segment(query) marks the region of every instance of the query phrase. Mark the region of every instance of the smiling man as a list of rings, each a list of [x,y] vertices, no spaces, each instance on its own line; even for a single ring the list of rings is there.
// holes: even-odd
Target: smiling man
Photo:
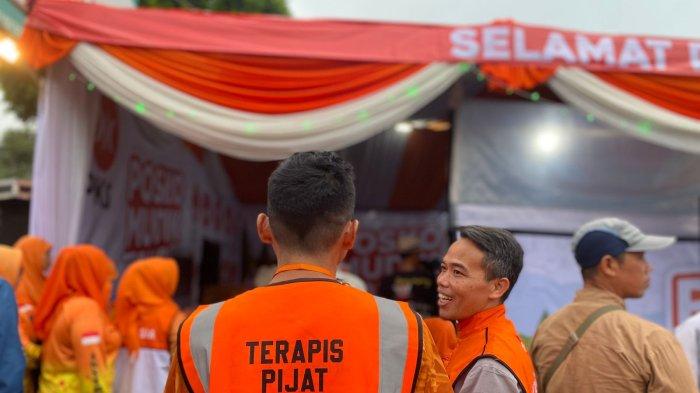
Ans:
[[[676,239],[672,237],[647,235],[628,222],[617,218],[601,218],[585,224],[573,235],[572,247],[583,276],[584,286],[576,295],[574,301],[546,319],[537,330],[532,346],[532,352],[542,392],[573,392],[582,393],[605,392],[697,392],[690,368],[679,344],[670,331],[625,311],[624,299],[642,297],[649,286],[651,268],[645,257],[645,251],[658,250],[672,245]]]
[[[506,318],[505,301],[517,280],[523,265],[523,250],[513,236],[505,230],[476,226],[468,226],[460,229],[460,238],[452,244],[443,260],[440,273],[437,279],[439,313],[441,318],[457,322],[458,341],[453,350],[442,354],[455,393],[469,393],[484,392],[497,393],[508,392],[516,393],[521,392],[532,393],[537,391],[534,368],[527,352],[518,335],[512,322]]]

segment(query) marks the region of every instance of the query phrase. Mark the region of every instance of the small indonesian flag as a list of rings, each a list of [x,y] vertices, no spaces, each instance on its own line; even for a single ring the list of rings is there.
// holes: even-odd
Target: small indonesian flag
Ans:
[[[101,337],[99,333],[97,332],[87,332],[81,336],[81,345],[86,346],[97,345],[101,343]]]
[[[34,310],[34,306],[30,304],[24,304],[20,306],[18,310],[19,314],[23,314],[28,313]]]

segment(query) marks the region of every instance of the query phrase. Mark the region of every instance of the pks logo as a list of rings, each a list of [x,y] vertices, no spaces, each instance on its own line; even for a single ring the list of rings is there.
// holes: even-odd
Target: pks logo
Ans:
[[[673,326],[677,326],[684,320],[700,310],[700,272],[689,272],[685,273],[678,273],[672,276],[672,291],[673,311],[672,318]]]

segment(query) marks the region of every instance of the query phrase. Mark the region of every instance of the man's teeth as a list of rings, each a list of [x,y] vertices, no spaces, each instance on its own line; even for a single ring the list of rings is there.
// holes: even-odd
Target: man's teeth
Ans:
[[[442,294],[438,294],[438,298],[441,300],[448,301],[454,299],[452,298]]]

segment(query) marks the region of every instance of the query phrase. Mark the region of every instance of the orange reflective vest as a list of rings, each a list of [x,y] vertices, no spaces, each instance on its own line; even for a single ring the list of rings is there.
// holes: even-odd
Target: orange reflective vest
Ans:
[[[407,304],[373,296],[330,279],[297,279],[254,289],[227,301],[199,308],[182,324],[178,339],[178,356],[181,370],[189,389],[194,393],[217,392],[413,392],[422,354],[422,324],[419,316],[410,310]]]
[[[493,358],[505,366],[516,378],[521,389],[528,393],[537,393],[537,387],[535,371],[531,359],[512,322],[505,317],[505,305],[499,306],[480,312],[458,323],[458,345],[450,354],[444,354],[443,359],[446,363],[446,368],[452,384],[464,377],[478,360],[484,358]]]

